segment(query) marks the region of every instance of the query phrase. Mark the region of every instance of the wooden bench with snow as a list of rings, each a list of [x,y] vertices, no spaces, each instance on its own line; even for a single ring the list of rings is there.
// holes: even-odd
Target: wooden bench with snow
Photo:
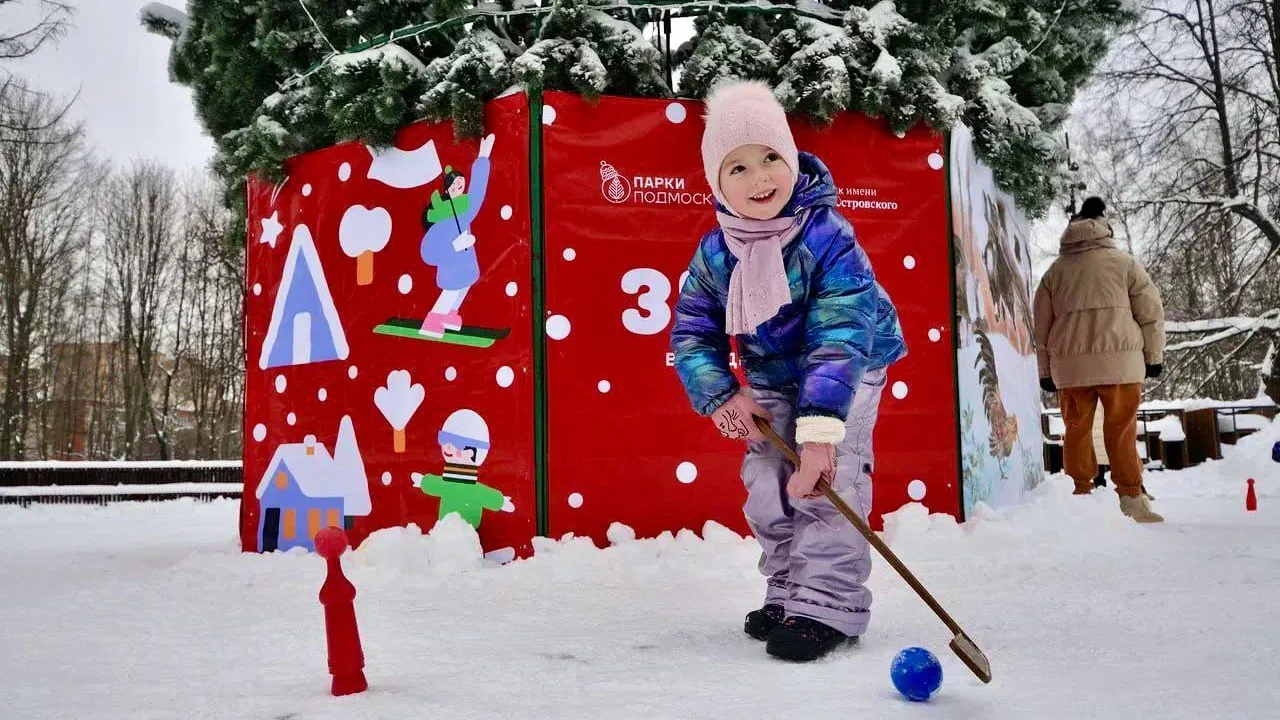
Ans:
[[[1262,398],[1236,401],[1191,400],[1187,401],[1151,401],[1140,405],[1138,413],[1138,452],[1149,470],[1180,469],[1197,465],[1209,459],[1222,459],[1222,444],[1235,444],[1238,440],[1264,428],[1272,422],[1280,408],[1272,401]],[[1042,411],[1042,430],[1044,438],[1044,459],[1046,470],[1053,473],[1063,470],[1062,447],[1065,431],[1059,408],[1047,408]]]

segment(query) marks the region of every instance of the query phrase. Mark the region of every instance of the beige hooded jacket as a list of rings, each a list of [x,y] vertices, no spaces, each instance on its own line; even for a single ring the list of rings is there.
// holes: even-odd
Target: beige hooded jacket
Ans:
[[[1110,225],[1101,219],[1076,219],[1069,224],[1060,241],[1060,253],[1040,282],[1034,299],[1035,333],[1040,378],[1052,377],[1058,388],[1085,387],[1143,382],[1147,364],[1162,364],[1165,342],[1163,306],[1160,294],[1141,264],[1125,251],[1117,249]]]

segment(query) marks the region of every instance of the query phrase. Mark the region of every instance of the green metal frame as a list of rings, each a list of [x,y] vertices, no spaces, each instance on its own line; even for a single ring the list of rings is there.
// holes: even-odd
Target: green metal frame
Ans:
[[[549,509],[547,415],[547,376],[546,337],[543,328],[545,321],[545,236],[542,179],[542,117],[543,107],[541,91],[527,94],[530,120],[529,157],[532,267],[531,272],[534,401],[534,462],[536,509],[536,533],[541,536],[549,536]]]

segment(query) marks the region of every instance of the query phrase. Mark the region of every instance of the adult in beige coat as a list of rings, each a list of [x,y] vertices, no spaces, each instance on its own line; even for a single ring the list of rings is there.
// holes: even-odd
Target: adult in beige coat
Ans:
[[[1090,494],[1098,467],[1091,437],[1097,403],[1102,402],[1104,443],[1122,513],[1140,522],[1159,522],[1164,519],[1150,508],[1150,499],[1142,493],[1143,466],[1137,451],[1137,415],[1143,379],[1157,377],[1161,373],[1165,340],[1163,309],[1160,294],[1143,267],[1129,254],[1117,248],[1112,230],[1104,218],[1105,205],[1100,198],[1090,197],[1069,224],[1060,241],[1060,253],[1040,282],[1034,301],[1036,343],[1041,387],[1047,392],[1058,392],[1066,433],[1064,441],[1064,465],[1075,484],[1075,494]]]

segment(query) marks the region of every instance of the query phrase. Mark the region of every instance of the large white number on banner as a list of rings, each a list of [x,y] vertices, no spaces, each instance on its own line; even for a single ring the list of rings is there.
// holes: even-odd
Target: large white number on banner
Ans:
[[[670,322],[671,312],[667,304],[672,291],[669,279],[659,271],[649,268],[635,268],[622,275],[621,286],[623,291],[632,295],[639,293],[637,303],[639,310],[633,308],[625,311],[622,316],[623,323],[627,330],[636,334],[653,335],[662,332]],[[640,292],[643,287],[646,291]]]

